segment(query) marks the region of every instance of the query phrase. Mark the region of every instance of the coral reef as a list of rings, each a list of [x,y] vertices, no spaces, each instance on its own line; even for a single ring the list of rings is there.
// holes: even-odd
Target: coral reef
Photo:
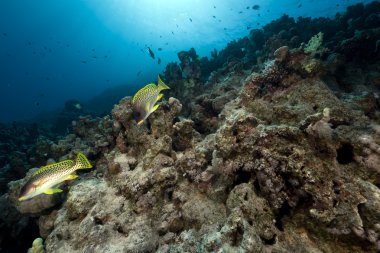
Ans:
[[[41,238],[36,238],[33,242],[32,246],[33,247],[28,250],[28,253],[45,253],[44,247],[43,244],[43,239]]]
[[[80,178],[67,186],[61,195],[36,197],[35,202],[17,203],[17,192],[34,170],[29,171],[25,178],[10,183],[8,192],[0,198],[0,227],[13,228],[13,239],[22,234],[27,224],[37,221],[40,236],[45,239],[46,252],[380,252],[380,174],[379,55],[372,47],[358,47],[362,38],[369,45],[376,45],[378,30],[378,16],[373,15],[380,7],[379,3],[375,2],[365,6],[359,3],[333,19],[293,19],[285,16],[265,26],[263,30],[252,30],[249,37],[232,42],[221,52],[214,51],[212,59],[199,60],[194,50],[180,52],[181,68],[174,63],[166,68],[165,77],[174,91],[148,119],[145,125],[137,126],[132,117],[131,97],[125,97],[112,109],[112,115],[101,118],[82,117],[72,124],[73,133],[56,142],[41,139],[36,148],[51,162],[73,157],[74,153],[80,151],[90,158],[95,169],[82,172]],[[323,43],[313,41],[313,50],[305,50],[305,43],[320,30],[324,35]],[[361,56],[372,52],[372,59],[349,57],[352,49]],[[209,64],[215,68],[203,69],[203,64]],[[298,29],[306,32],[295,38]],[[330,32],[334,27],[343,33]],[[43,158],[35,155],[37,162]]]

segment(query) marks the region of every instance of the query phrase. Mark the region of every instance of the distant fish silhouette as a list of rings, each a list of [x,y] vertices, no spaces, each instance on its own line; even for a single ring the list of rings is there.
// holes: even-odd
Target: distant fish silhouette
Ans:
[[[38,106],[41,104],[38,102],[36,102],[35,105]]]
[[[140,76],[141,72],[142,71],[138,71],[137,74],[137,76]]]
[[[216,16],[215,15],[212,16],[215,20]]]
[[[28,40],[28,45],[31,46],[33,44],[29,41]]]
[[[104,55],[104,58],[108,58],[108,56],[106,55]]]
[[[189,18],[190,22],[192,22],[192,20],[193,19]]]
[[[96,56],[92,56],[92,58],[96,59],[98,57]]]
[[[251,8],[249,7],[248,5],[246,8],[247,10]]]
[[[303,7],[302,6],[302,4],[300,4],[296,7],[299,8]]]
[[[147,47],[149,54],[152,59],[155,59],[155,55],[153,51],[152,51],[150,47]]]
[[[246,27],[248,31],[250,29],[252,28],[249,26]]]
[[[162,51],[162,48],[158,48],[158,51]]]
[[[174,35],[174,34],[173,30],[171,33]]]
[[[242,14],[244,12],[240,11],[239,10],[239,14]]]
[[[260,8],[260,6],[259,5],[255,5],[251,8],[254,10],[259,10]]]
[[[216,8],[215,4],[214,6],[213,6],[215,10]]]
[[[88,62],[85,61],[80,61],[85,64],[86,63]]]
[[[170,43],[166,42],[165,45],[168,45]]]
[[[92,51],[94,52],[95,50],[93,47]]]
[[[4,33],[1,34],[5,37],[7,37],[8,34],[4,32]]]
[[[178,24],[176,24],[177,28],[179,27]]]
[[[161,59],[159,57],[158,59],[158,64],[160,64],[161,63]]]

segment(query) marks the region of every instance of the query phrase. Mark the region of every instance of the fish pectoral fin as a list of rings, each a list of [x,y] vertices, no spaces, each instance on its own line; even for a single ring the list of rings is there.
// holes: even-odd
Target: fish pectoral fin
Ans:
[[[65,181],[68,180],[72,180],[78,178],[78,175],[72,174],[71,174],[64,179]]]
[[[149,112],[151,105],[150,107],[150,103],[147,103],[145,106],[145,111],[148,112]]]
[[[58,188],[48,188],[50,189],[46,189],[43,193],[50,195],[55,193],[59,193],[63,191],[64,190],[62,190]]]
[[[159,94],[157,97],[157,101],[159,101],[161,99],[163,99],[161,98],[165,95],[163,94]]]
[[[158,103],[157,105],[155,105],[152,109],[151,113],[152,113],[158,109],[159,105]]]

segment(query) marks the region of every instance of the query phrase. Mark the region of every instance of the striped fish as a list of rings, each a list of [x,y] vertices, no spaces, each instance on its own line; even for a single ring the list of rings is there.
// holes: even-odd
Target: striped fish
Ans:
[[[142,124],[148,117],[152,113],[160,106],[154,104],[163,97],[163,94],[160,94],[161,90],[170,89],[161,79],[158,75],[158,85],[152,83],[147,85],[142,88],[133,96],[132,103],[133,107],[134,117],[138,125]]]
[[[45,166],[36,171],[29,180],[23,187],[20,194],[19,201],[23,201],[34,197],[43,193],[46,194],[52,194],[62,192],[62,190],[58,188],[53,188],[57,185],[67,180],[72,180],[78,177],[75,173],[76,170],[81,169],[85,169],[92,168],[92,166],[86,157],[82,153],[78,153],[75,162],[72,160],[66,160],[56,163]]]

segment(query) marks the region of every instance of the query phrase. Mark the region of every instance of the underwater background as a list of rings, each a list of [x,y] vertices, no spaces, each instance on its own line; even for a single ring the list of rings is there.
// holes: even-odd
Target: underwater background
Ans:
[[[0,5],[0,238],[0,252],[380,252],[380,1],[329,0],[281,1],[200,1],[146,1],[19,1],[1,0]]]

